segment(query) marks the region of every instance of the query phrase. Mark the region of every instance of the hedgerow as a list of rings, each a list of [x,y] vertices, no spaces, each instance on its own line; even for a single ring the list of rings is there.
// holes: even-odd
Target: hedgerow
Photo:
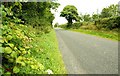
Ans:
[[[110,30],[115,29],[120,27],[119,24],[120,26],[120,16],[115,17],[107,18],[100,19],[96,21],[96,24],[99,29],[103,28],[108,29]]]
[[[24,13],[22,7],[28,4],[35,4],[33,3],[24,3],[14,2],[10,4],[8,1],[7,3],[3,3],[0,8],[1,12],[2,11],[0,19],[1,17],[2,21],[2,25],[0,27],[0,29],[2,32],[0,36],[0,48],[2,48],[0,51],[0,55],[2,55],[2,63],[0,66],[0,74],[10,74],[14,75],[19,74],[53,74],[53,72],[50,68],[46,68],[46,66],[36,58],[35,57],[33,54],[33,53],[37,54],[37,56],[41,54],[40,50],[41,51],[42,51],[41,47],[34,43],[34,39],[36,39],[36,37],[41,36],[45,33],[48,33],[52,30],[51,25],[53,18],[47,21],[45,20],[49,19],[47,17],[53,16],[50,11],[46,12],[44,10],[44,14],[43,18],[41,13],[40,15],[39,13],[39,17],[41,15],[42,18],[39,18],[36,20],[34,19],[37,19],[32,16],[31,18],[30,16],[30,12],[29,14],[27,10],[27,17],[25,16],[24,18],[23,15],[21,13],[25,14],[25,10],[24,8]],[[43,5],[45,9],[47,9],[46,4],[45,6]],[[33,12],[37,11],[38,10],[34,10]],[[39,3],[35,3],[38,4],[40,7]],[[40,4],[44,4],[46,3],[42,3]],[[41,8],[37,8],[35,9],[39,9]],[[49,13],[49,16],[46,15],[48,15]],[[36,16],[38,16],[37,14]],[[31,19],[31,23],[30,21]],[[45,17],[46,16],[46,19]]]
[[[2,14],[3,20],[2,24],[3,23],[1,27],[2,33],[1,39],[3,40],[0,41],[2,49],[1,51],[2,55],[2,64],[1,68],[4,70],[2,70],[3,72],[1,73],[6,74],[19,74],[21,70],[19,69],[26,66],[29,66],[27,67],[32,69],[31,70],[37,71],[41,71],[38,73],[43,73],[45,69],[44,70],[44,66],[38,61],[34,59],[36,58],[31,57],[31,52],[34,47],[31,45],[30,44],[30,43],[34,37],[35,33],[36,32],[28,32],[31,30],[27,30],[28,28],[28,26],[25,26],[21,24],[15,24],[21,20],[19,18],[17,22],[15,19],[17,18],[13,19],[10,20],[9,17],[7,21],[6,15],[7,16],[11,15],[8,13],[12,13],[12,11],[10,12],[6,11],[9,10],[3,6],[5,5],[2,5],[1,10],[2,8]],[[24,72],[29,70],[25,69]],[[9,20],[11,21],[8,21]]]

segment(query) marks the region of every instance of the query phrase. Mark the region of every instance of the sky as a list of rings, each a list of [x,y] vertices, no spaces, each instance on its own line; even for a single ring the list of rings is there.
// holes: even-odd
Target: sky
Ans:
[[[57,10],[57,12],[55,12],[51,11],[54,13],[55,18],[53,22],[53,24],[57,23],[62,24],[67,23],[67,21],[64,17],[60,17],[60,13],[66,5],[74,5],[77,9],[79,14],[82,13],[83,14],[87,14],[85,13],[89,14],[93,14],[94,13],[92,12],[97,13],[97,9],[99,14],[102,10],[104,8],[112,4],[118,4],[118,3],[120,0],[58,0],[58,3],[60,3],[60,5]]]

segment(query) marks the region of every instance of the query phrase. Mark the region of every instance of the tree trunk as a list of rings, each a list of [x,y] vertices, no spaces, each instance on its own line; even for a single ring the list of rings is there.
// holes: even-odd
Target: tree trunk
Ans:
[[[68,28],[72,26],[72,19],[68,19],[68,25],[67,26]]]

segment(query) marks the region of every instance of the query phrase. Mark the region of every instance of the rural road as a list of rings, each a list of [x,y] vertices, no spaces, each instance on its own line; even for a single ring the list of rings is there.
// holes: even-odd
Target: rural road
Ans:
[[[118,42],[94,36],[86,34],[75,32],[65,30],[57,28],[55,29],[57,37],[59,44],[59,48],[61,52],[65,66],[68,72],[68,74],[118,74]]]

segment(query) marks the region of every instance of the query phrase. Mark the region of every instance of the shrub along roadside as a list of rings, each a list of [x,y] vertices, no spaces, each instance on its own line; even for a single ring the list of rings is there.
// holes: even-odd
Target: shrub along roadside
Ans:
[[[82,25],[82,23],[80,22],[76,22],[74,23],[69,27],[66,26],[69,24],[62,24],[57,27],[65,28],[67,29],[68,28],[77,29],[81,27]]]
[[[37,59],[36,60],[40,62],[44,65],[46,69],[48,69],[53,70],[51,71],[55,74],[66,74],[66,70],[63,62],[62,57],[59,50],[58,45],[57,38],[56,40],[56,35],[54,30],[50,31],[52,32],[46,34],[40,35],[40,38],[39,36],[35,38],[35,39],[32,44],[38,47],[35,48],[40,49],[40,51],[38,52],[34,51],[36,52],[32,52],[33,57]]]
[[[95,24],[98,28],[99,29],[105,28],[106,29],[112,30],[120,27],[119,24],[120,26],[120,17],[118,15],[117,17],[105,18],[100,19],[96,21],[95,20]]]
[[[2,36],[1,38],[4,40],[0,41],[2,45],[1,46],[3,49],[0,53],[2,53],[3,59],[4,60],[2,64],[2,66],[0,66],[1,73],[6,74],[13,74],[11,75],[18,74],[52,74],[62,74],[66,73],[66,71],[63,63],[62,58],[58,49],[58,46],[56,38],[55,33],[53,30],[49,33],[45,34],[46,33],[41,34],[41,33],[42,32],[37,29],[30,27],[32,26],[28,26],[20,25],[22,24],[17,25],[13,23],[8,24],[10,25],[4,25],[2,31],[3,31]]]
[[[50,34],[52,38],[54,39],[54,35],[55,34],[51,33],[47,33],[51,31],[50,30],[44,31],[33,27],[29,25],[29,26],[21,24],[20,25],[21,20],[16,17],[15,17],[10,13],[14,13],[12,11],[10,12],[8,8],[5,8],[2,4],[2,6],[0,9],[2,9],[2,24],[0,28],[0,31],[1,29],[2,33],[0,33],[0,48],[2,48],[2,50],[0,50],[0,56],[2,53],[2,65],[0,65],[0,75],[3,74],[13,74],[11,75],[20,74],[48,74],[57,73],[57,74],[61,73],[65,73],[65,69],[61,58],[59,54],[61,53],[55,51],[58,51],[58,48],[55,46],[59,46],[56,44],[57,45],[52,45],[50,46],[54,48],[51,49],[47,47],[50,47],[46,44],[49,42],[51,45],[53,43],[50,41],[45,41],[43,37],[48,34],[48,35]],[[45,44],[43,43],[47,42],[44,46],[40,45],[41,44]],[[53,50],[54,53],[53,54],[51,50]],[[49,38],[48,39],[50,38],[46,36],[45,38]],[[57,55],[52,55],[54,54],[56,54]],[[50,57],[47,56],[51,55]],[[47,60],[48,60],[50,61],[47,62]],[[41,61],[39,60],[40,58],[41,60]],[[62,69],[62,70],[59,69],[63,68]],[[53,38],[52,35],[52,34],[53,34]],[[54,69],[53,67],[54,64]],[[41,39],[41,43],[40,41]],[[54,42],[53,44],[55,44]],[[43,62],[42,60],[43,58]],[[52,63],[52,67],[51,65]],[[12,17],[14,18],[11,18]],[[45,54],[46,53],[48,54]],[[57,63],[54,63],[55,62]],[[48,63],[48,66],[47,64]]]

